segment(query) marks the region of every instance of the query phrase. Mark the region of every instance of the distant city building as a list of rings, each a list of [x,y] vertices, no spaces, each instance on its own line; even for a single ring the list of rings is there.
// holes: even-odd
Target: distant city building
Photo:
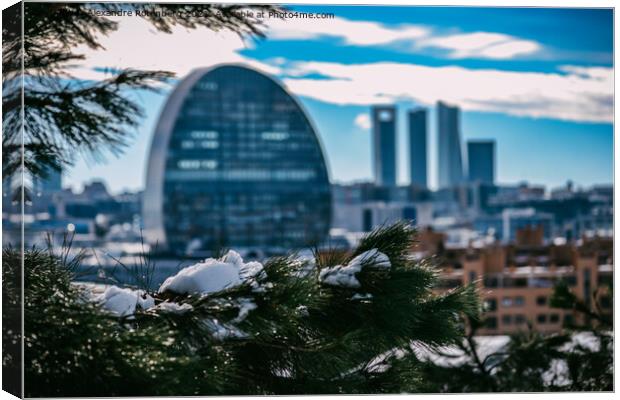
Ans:
[[[468,141],[467,146],[468,172],[468,180],[471,182],[476,182],[493,184],[495,180],[495,141],[489,140],[483,141]]]
[[[463,182],[463,171],[462,154],[460,132],[460,111],[458,107],[454,106],[450,106],[440,101],[437,103],[438,143],[438,167],[439,187],[443,188],[455,186]]]
[[[226,247],[272,249],[289,249],[316,245],[327,237],[331,215],[331,197],[328,173],[322,149],[313,126],[298,102],[275,80],[257,71],[239,65],[223,65],[217,67],[194,70],[180,82],[168,99],[156,127],[147,168],[147,178],[143,202],[143,219],[147,241],[177,254],[199,256],[212,253]]]
[[[423,188],[427,188],[427,111],[423,109],[410,110],[408,115],[409,119],[409,150],[410,172],[410,178],[411,184]]]
[[[396,186],[396,106],[385,105],[387,106],[372,106],[373,148],[373,162],[374,176],[376,184],[382,186]]]
[[[441,261],[441,282],[439,292],[474,283],[482,294],[485,308],[479,335],[504,335],[533,330],[539,332],[560,332],[566,325],[588,323],[585,316],[572,310],[552,307],[551,300],[555,284],[562,279],[576,297],[586,303],[596,301],[599,311],[609,319],[613,314],[613,238],[595,238],[583,241],[579,244],[545,245],[540,243],[541,228],[522,228],[517,231],[517,237],[523,240],[509,245],[490,243],[481,248],[448,249],[443,243],[441,236],[422,234],[415,250],[426,250],[420,256],[434,255]]]
[[[499,214],[495,216],[485,217],[480,217],[474,220],[474,227],[476,231],[486,234],[491,234],[496,238],[506,243],[514,242],[517,238],[517,231],[525,229],[540,229],[541,238],[545,241],[549,241],[552,237],[553,219],[553,214],[538,212],[533,208],[527,208],[525,209],[505,209]]]
[[[112,198],[107,188],[105,183],[101,180],[94,180],[84,185],[84,189],[82,195],[84,197],[91,199],[95,199],[99,200]]]

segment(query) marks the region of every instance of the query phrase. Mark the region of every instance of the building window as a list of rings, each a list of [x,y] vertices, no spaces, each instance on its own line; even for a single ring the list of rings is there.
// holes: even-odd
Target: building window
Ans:
[[[502,318],[502,324],[505,325],[511,325],[512,323],[512,315],[503,315]]]
[[[497,327],[497,318],[495,317],[487,317],[485,320],[485,327],[488,329],[496,329]]]
[[[528,279],[526,278],[504,278],[504,287],[527,287],[528,285]]]
[[[215,131],[204,131],[196,130],[198,131],[194,131],[190,132],[190,137],[194,139],[216,139],[219,137],[219,133]]]
[[[207,149],[215,149],[219,147],[219,142],[216,140],[205,140],[200,142],[201,147]]]
[[[547,315],[545,314],[538,314],[537,318],[537,322],[540,324],[546,324],[547,322]]]
[[[290,137],[289,133],[285,132],[264,132],[260,135],[263,140],[276,141],[281,141],[286,140]]]
[[[379,120],[383,122],[387,122],[392,121],[393,117],[391,111],[386,110],[382,110],[379,114]]]
[[[543,306],[547,304],[547,297],[545,296],[538,296],[536,299],[536,304],[539,306]]]
[[[605,308],[606,309],[611,308],[611,298],[608,296],[602,296],[600,299],[600,304],[601,308]]]
[[[504,297],[502,300],[502,306],[505,307],[511,307],[513,303],[513,302],[512,298],[508,297]]]
[[[549,315],[549,322],[554,324],[559,322],[559,314],[554,314],[556,313]]]
[[[200,161],[198,160],[179,160],[177,164],[179,168],[184,170],[193,169],[199,169],[200,167]]]
[[[576,281],[576,276],[574,275],[568,275],[563,278],[569,286],[576,286],[577,282]]]
[[[476,279],[476,272],[474,271],[470,271],[469,274],[469,281],[470,283],[475,281]]]
[[[570,314],[565,314],[563,318],[563,324],[566,326],[571,326],[573,323],[573,316]]]
[[[216,160],[202,160],[201,163],[201,167],[205,169],[216,169],[218,164]]]
[[[485,310],[489,312],[492,311],[496,311],[497,309],[497,303],[496,299],[492,298],[487,298],[489,299],[485,299],[484,306],[485,304]]]
[[[181,148],[184,149],[192,149],[196,146],[195,145],[194,141],[190,140],[185,140],[181,142]]]
[[[523,306],[525,303],[525,301],[524,297],[520,296],[516,296],[514,300],[514,305],[517,306]]]
[[[498,287],[499,282],[497,277],[491,276],[493,277],[485,277],[484,280],[484,286],[488,288],[494,288]]]
[[[524,324],[526,321],[526,319],[524,315],[522,314],[517,314],[515,317],[515,323],[518,325]]]

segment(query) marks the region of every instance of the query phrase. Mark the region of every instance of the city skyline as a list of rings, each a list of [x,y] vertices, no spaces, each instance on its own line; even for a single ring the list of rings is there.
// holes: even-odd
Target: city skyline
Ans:
[[[293,9],[334,12],[335,20],[309,23],[300,19],[291,21],[286,29],[270,21],[269,39],[242,46],[237,38],[208,35],[220,51],[218,56],[174,53],[174,41],[205,41],[208,33],[175,31],[172,35],[154,35],[132,20],[121,20],[119,33],[104,40],[105,51],[84,50],[83,78],[101,78],[100,69],[107,66],[133,66],[141,56],[142,65],[175,71],[181,79],[189,69],[229,61],[246,63],[271,73],[282,80],[287,88],[298,97],[315,124],[325,149],[332,183],[373,180],[370,116],[370,105],[392,103],[397,106],[397,184],[409,183],[407,123],[407,110],[420,106],[428,108],[428,183],[431,188],[437,188],[437,157],[436,117],[432,106],[437,99],[461,107],[461,141],[492,139],[496,142],[496,181],[500,184],[513,184],[524,181],[551,187],[562,186],[568,179],[582,186],[611,183],[613,178],[612,75],[611,14],[608,10],[528,9],[443,9],[431,7],[353,7],[331,7],[313,6]],[[109,157],[106,164],[94,165],[81,160],[65,177],[65,184],[75,187],[94,178],[103,178],[114,192],[144,188],[146,155],[158,114],[169,91],[165,89],[160,95],[136,93],[146,110],[146,117],[136,136],[135,141],[120,158]],[[117,43],[121,36],[126,42],[128,30],[134,33],[136,42],[157,44],[162,53],[171,52],[167,57],[144,53],[126,54]],[[376,29],[373,41],[365,43],[354,28]],[[576,18],[587,28],[587,34],[578,35],[569,28]],[[518,97],[517,89],[533,94],[537,87],[546,99]],[[584,94],[578,99],[567,95],[568,82],[575,82],[575,92]],[[371,85],[363,79],[367,74],[378,81]],[[386,97],[377,102],[377,93],[382,90]],[[360,93],[351,94],[353,83]],[[498,97],[494,104],[488,104],[488,99]],[[513,21],[508,29],[501,22]],[[553,87],[545,85],[545,81],[553,81]],[[598,98],[597,104],[587,101]]]

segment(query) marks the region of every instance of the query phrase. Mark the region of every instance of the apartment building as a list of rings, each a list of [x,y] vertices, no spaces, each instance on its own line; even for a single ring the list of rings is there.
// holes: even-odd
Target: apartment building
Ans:
[[[440,290],[449,290],[455,287],[473,282],[479,287],[485,304],[484,326],[477,333],[483,335],[510,334],[532,327],[536,331],[548,333],[558,331],[566,324],[586,322],[583,315],[567,310],[553,308],[549,305],[554,285],[560,280],[564,280],[577,297],[606,315],[612,316],[611,288],[613,280],[613,240],[600,238],[584,239],[568,244],[542,245],[542,231],[538,228],[527,227],[519,231],[515,242],[509,245],[494,243],[481,248],[447,249],[442,244],[444,239],[441,233],[427,231],[420,233],[420,242],[414,251],[437,255],[442,271],[442,281]]]

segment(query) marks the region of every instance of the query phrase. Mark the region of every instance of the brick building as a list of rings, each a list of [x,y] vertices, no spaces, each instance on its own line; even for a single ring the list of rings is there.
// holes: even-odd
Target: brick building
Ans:
[[[530,324],[535,331],[552,332],[560,330],[565,323],[584,323],[583,316],[570,311],[550,307],[549,300],[555,284],[563,279],[577,297],[604,314],[612,315],[612,302],[610,289],[613,281],[613,240],[599,238],[583,239],[573,244],[543,245],[540,232],[530,229],[518,234],[515,243],[508,245],[490,244],[482,248],[444,249],[441,233],[427,231],[420,234],[420,243],[415,247],[414,252],[436,255],[442,271],[442,281],[440,290],[446,290],[472,282],[478,285],[485,304],[484,326],[478,333],[483,335],[510,334],[527,328]]]

